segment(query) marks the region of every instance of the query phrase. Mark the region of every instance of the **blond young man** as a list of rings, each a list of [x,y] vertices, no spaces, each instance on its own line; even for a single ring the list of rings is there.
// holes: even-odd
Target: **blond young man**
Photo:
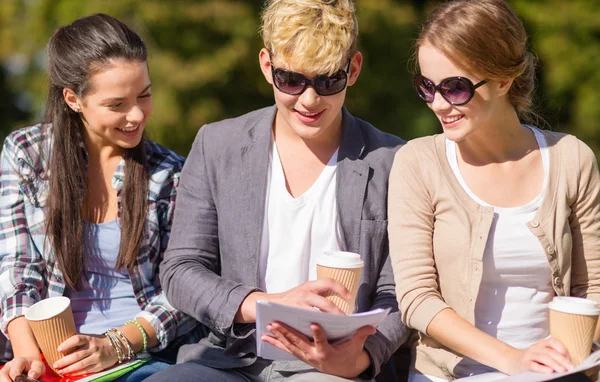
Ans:
[[[385,363],[408,335],[397,309],[392,272],[388,257],[387,220],[387,180],[395,152],[404,142],[354,117],[343,107],[347,88],[357,82],[363,57],[356,47],[358,28],[352,0],[270,0],[264,10],[262,34],[266,47],[259,52],[260,66],[266,80],[273,85],[275,105],[237,118],[204,126],[199,132],[183,171],[169,248],[161,267],[161,281],[171,303],[208,327],[211,334],[198,344],[181,348],[178,359],[179,364],[156,375],[148,381],[278,381],[288,379],[317,381],[372,380],[390,365]],[[318,324],[313,326],[313,338],[309,338],[280,323],[270,324],[273,336],[260,339],[297,356],[298,361],[271,361],[257,357],[255,332],[256,300],[264,300],[334,313],[342,312],[323,296],[330,291],[348,295],[343,286],[331,280],[315,281],[315,257],[327,250],[345,250],[359,253],[365,264],[356,305],[357,312],[390,307],[392,311],[378,328],[362,327],[350,340],[340,344],[330,344]]]

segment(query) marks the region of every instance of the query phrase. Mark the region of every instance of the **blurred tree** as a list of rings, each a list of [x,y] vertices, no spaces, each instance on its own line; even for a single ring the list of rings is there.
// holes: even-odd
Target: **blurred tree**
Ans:
[[[539,94],[540,108],[553,129],[573,133],[593,148],[597,155],[600,151],[600,75],[598,69],[600,65],[600,2],[596,0],[574,0],[567,2],[556,0],[537,1],[529,0],[514,0],[512,3],[529,28],[532,46],[539,56],[541,65],[540,69],[541,77]]]
[[[18,104],[24,114],[0,113],[0,133],[39,120],[47,86],[43,46],[56,28],[82,16],[100,12],[108,13],[122,20],[139,32],[148,44],[150,55],[149,61],[155,107],[149,130],[152,138],[184,155],[188,152],[197,131],[203,124],[244,113],[273,103],[272,91],[260,72],[257,55],[263,44],[258,34],[262,0],[92,0],[84,2],[76,0],[2,0],[0,7],[0,61],[8,74],[4,87],[0,71],[0,88],[9,91],[10,104]],[[531,35],[531,45],[541,58],[540,79],[540,110],[554,129],[575,133],[600,153],[600,91],[600,73],[596,69],[600,63],[600,8],[595,0],[573,0],[567,3],[560,0],[512,0],[513,4],[524,20]],[[360,24],[359,46],[365,57],[361,79],[348,91],[347,105],[351,112],[380,128],[408,139],[441,131],[434,114],[415,95],[410,81],[414,66],[412,47],[420,25],[435,2],[414,0],[355,0]]]
[[[13,94],[7,83],[7,79],[6,70],[0,66],[0,114],[1,118],[0,129],[0,137],[3,140],[6,135],[11,131],[13,127],[23,124],[28,120],[29,115],[21,108],[16,105],[18,99],[16,95]]]

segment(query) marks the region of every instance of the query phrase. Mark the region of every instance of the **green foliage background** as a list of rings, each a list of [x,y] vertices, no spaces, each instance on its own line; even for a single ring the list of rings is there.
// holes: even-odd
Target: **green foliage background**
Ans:
[[[150,137],[185,156],[198,130],[203,124],[244,113],[273,103],[272,90],[260,73],[257,56],[262,44],[258,34],[262,0],[0,0],[0,139],[16,128],[37,122],[42,112],[47,84],[45,69],[44,45],[55,29],[79,17],[99,12],[111,14],[130,25],[142,35],[150,50],[149,62],[153,86],[154,108],[150,128]],[[574,133],[600,154],[600,0],[515,0],[511,2],[524,21],[530,35],[530,42],[540,59],[538,98],[538,110],[554,130]],[[357,84],[349,90],[346,104],[353,114],[369,121],[379,128],[408,139],[441,131],[437,119],[416,96],[410,84],[412,45],[419,26],[435,2],[402,0],[356,0],[360,29],[359,46],[365,57],[362,74]]]

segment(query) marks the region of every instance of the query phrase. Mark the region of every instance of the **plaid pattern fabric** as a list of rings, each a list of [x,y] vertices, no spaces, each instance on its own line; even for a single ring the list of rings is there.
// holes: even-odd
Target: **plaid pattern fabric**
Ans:
[[[12,353],[12,349],[10,345],[10,343],[7,339],[7,338],[0,334],[0,365],[1,365],[7,362],[12,359],[13,355]]]
[[[5,336],[4,336],[0,334],[0,365],[1,365],[7,362],[12,359],[13,355],[12,353],[12,349],[10,343]]]
[[[8,136],[2,149],[0,175],[0,282],[0,329],[6,334],[8,323],[13,319],[23,315],[28,307],[44,298],[63,295],[65,288],[64,279],[46,239],[43,208],[48,192],[48,155],[51,145],[51,125],[36,125],[13,132]],[[137,301],[142,310],[138,316],[151,323],[156,332],[159,344],[154,350],[163,350],[170,341],[194,328],[196,322],[170,305],[160,287],[158,272],[169,239],[176,197],[176,189],[184,159],[176,154],[150,141],[145,141],[149,176],[148,212],[145,231],[135,269],[129,274]],[[117,190],[120,212],[121,208],[121,193],[124,181],[124,159],[119,164],[112,180],[112,186]]]

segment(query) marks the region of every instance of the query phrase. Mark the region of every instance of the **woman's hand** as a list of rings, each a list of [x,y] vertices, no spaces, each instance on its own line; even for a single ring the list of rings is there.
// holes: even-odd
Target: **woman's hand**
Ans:
[[[41,377],[45,372],[45,367],[40,357],[17,357],[12,360],[4,365],[4,366],[0,371],[0,382],[13,382],[17,376],[26,373],[29,378],[36,379]]]
[[[118,360],[117,354],[110,342],[104,335],[90,335],[78,334],[69,338],[58,347],[58,352],[66,352],[73,351],[73,353],[69,354],[54,363],[53,368],[58,371],[61,375],[69,375],[74,376],[97,372],[104,370],[116,364]]]
[[[506,368],[509,374],[514,374],[526,371],[531,371],[543,373],[564,372],[573,368],[574,366],[571,362],[568,352],[564,345],[557,339],[553,338],[547,338],[539,341],[533,345],[526,349],[521,350],[515,349],[508,358]]]

